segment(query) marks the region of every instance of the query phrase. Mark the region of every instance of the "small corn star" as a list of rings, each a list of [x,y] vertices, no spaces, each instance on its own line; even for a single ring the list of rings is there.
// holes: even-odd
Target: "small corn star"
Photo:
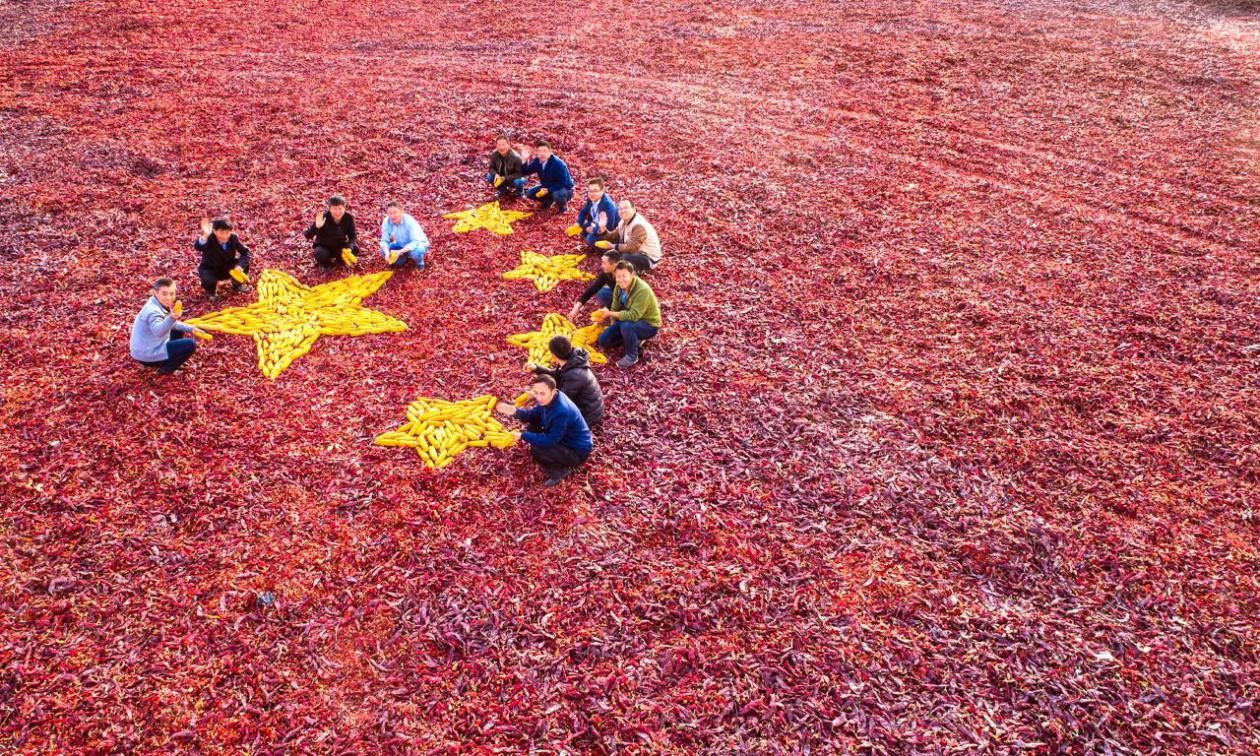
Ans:
[[[507,338],[509,345],[527,348],[530,362],[536,365],[547,365],[551,359],[549,343],[554,336],[561,335],[569,337],[573,346],[587,349],[592,364],[607,364],[607,357],[596,350],[596,340],[601,330],[597,323],[579,329],[566,317],[557,313],[550,313],[545,316],[540,330],[512,335]]]
[[[389,270],[369,275],[353,276],[308,288],[283,271],[269,269],[262,272],[257,283],[258,302],[247,306],[226,308],[185,322],[208,331],[252,336],[256,344],[260,369],[267,378],[274,379],[296,359],[307,353],[318,337],[328,335],[361,335],[406,331],[406,324],[390,316],[361,306],[362,300],[376,291],[393,275]]]
[[[529,217],[532,213],[517,211],[505,211],[501,209],[499,202],[495,201],[481,206],[475,209],[447,213],[442,216],[448,219],[458,219],[452,230],[456,233],[466,233],[481,228],[488,230],[499,235],[509,235],[513,233],[511,223]]]
[[[594,275],[581,270],[577,267],[586,257],[582,254],[565,254],[548,256],[525,250],[520,253],[522,263],[516,268],[503,274],[503,279],[531,279],[539,292],[546,292],[556,287],[561,281],[570,280],[583,281],[593,279]]]
[[[407,408],[407,422],[395,430],[378,435],[374,442],[378,446],[415,448],[424,464],[434,470],[448,466],[455,456],[470,448],[492,446],[502,451],[516,443],[515,439],[491,413],[498,401],[494,396],[486,395],[472,399],[454,402],[424,397],[416,399]]]

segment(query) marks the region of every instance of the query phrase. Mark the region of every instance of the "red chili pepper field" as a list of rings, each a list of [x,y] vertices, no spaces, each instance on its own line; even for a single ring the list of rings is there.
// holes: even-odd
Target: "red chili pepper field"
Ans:
[[[551,2],[29,2],[0,6],[0,752],[493,752],[1255,753],[1260,746],[1260,15],[1255,3],[1180,0],[555,3]],[[443,214],[492,200],[482,178],[495,132],[522,143],[549,138],[579,180],[602,175],[661,230],[666,261],[651,277],[666,324],[635,369],[598,366],[608,405],[591,462],[550,491],[523,448],[469,450],[435,473],[409,449],[373,446],[416,398],[513,397],[525,387],[524,352],[504,340],[569,307],[582,285],[567,281],[548,293],[502,277],[526,250],[571,254],[567,217],[534,214],[507,236],[453,233]],[[400,198],[434,240],[428,270],[399,272],[364,304],[408,324],[406,333],[324,338],[274,381],[262,376],[249,338],[219,334],[176,376],[160,377],[129,359],[128,332],[155,276],[173,274],[189,318],[255,299],[249,292],[210,303],[196,284],[198,220],[228,212],[256,261],[314,286],[346,275],[316,271],[301,231],[329,194],[346,194],[365,241],[358,272],[383,270],[374,239],[386,200]]]

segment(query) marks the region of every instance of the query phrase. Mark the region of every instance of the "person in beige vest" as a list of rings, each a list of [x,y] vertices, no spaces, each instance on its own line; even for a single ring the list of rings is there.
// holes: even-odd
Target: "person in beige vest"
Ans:
[[[618,202],[619,222],[616,228],[601,236],[601,240],[594,246],[606,250],[614,250],[621,253],[621,260],[633,263],[636,273],[647,273],[660,264],[662,257],[661,244],[656,230],[641,213],[636,211],[631,201],[624,199]]]

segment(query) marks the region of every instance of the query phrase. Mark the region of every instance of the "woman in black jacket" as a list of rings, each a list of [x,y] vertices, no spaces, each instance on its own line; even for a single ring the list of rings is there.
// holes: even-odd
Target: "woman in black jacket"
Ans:
[[[557,388],[565,394],[577,406],[588,426],[593,427],[602,420],[603,410],[602,392],[597,379],[590,366],[589,356],[585,349],[573,347],[568,337],[559,335],[552,338],[549,342],[550,351],[560,364],[558,368],[549,368],[535,365],[532,370],[537,374],[550,376],[557,382]]]

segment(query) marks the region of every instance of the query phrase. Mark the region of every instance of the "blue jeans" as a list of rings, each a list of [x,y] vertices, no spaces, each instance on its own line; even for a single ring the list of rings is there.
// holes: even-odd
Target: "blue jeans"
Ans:
[[[156,367],[160,373],[167,374],[173,373],[187,361],[196,350],[197,346],[194,338],[189,336],[172,338],[166,342],[167,359],[160,361],[146,361],[141,363],[149,367]]]
[[[659,329],[643,321],[618,321],[609,326],[602,331],[597,340],[600,346],[606,348],[625,344],[625,356],[631,359],[638,359],[641,343],[655,336]]]
[[[566,212],[567,206],[573,195],[573,188],[550,190],[545,196],[539,197],[537,192],[544,187],[537,186],[525,191],[525,197],[538,201],[544,209],[549,207],[554,203],[560,212]]]
[[[400,255],[398,259],[394,264],[396,266],[404,264],[408,254],[415,263],[417,268],[423,270],[425,266],[425,256],[428,249],[428,245],[421,245],[410,251],[405,255]],[[383,257],[388,261],[389,252],[403,249],[404,245],[397,243],[389,245],[388,249],[382,249],[381,252]]]
[[[500,195],[511,193],[519,196],[523,193],[526,182],[524,176],[505,183],[495,188]],[[493,186],[494,180],[497,175],[491,172],[486,174],[485,181]]]
[[[595,298],[600,305],[606,308],[611,304],[612,294],[611,288],[608,286],[604,286],[596,293]]]

